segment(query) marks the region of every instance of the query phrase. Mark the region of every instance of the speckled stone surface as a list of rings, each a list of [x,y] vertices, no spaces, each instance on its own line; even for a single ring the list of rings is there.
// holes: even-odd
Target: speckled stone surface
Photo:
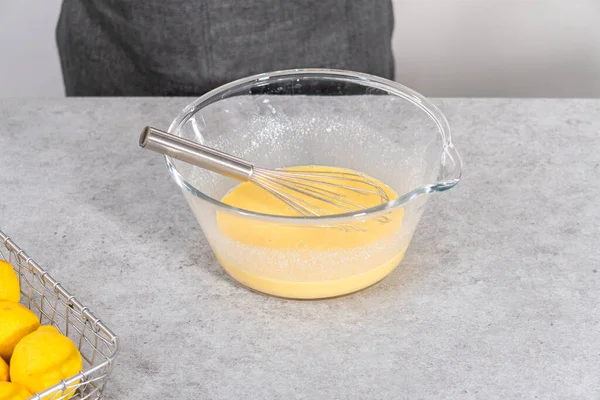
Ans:
[[[120,335],[123,348],[106,392],[107,399],[197,398],[202,399],[534,399],[600,399],[600,100],[437,100],[448,117],[466,164],[464,179],[456,189],[432,197],[402,266],[380,284],[352,296],[332,300],[308,302],[289,301],[257,295],[237,285],[219,268],[179,190],[172,182],[160,157],[137,148],[139,129],[148,123],[165,127],[189,99],[84,99],[50,100],[0,100],[0,227]]]

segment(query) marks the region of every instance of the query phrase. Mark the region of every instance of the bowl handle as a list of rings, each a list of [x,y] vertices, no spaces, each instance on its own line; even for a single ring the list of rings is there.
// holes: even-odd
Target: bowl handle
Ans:
[[[445,147],[442,153],[440,162],[441,162],[440,180],[434,185],[434,189],[438,191],[445,191],[455,186],[461,179],[463,168],[463,162],[461,157],[457,150],[454,146],[452,142],[448,142]]]

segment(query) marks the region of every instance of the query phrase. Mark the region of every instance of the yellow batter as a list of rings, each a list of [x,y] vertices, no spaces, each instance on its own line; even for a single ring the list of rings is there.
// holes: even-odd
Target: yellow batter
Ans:
[[[215,249],[220,263],[231,276],[243,284],[258,291],[281,297],[307,299],[332,297],[354,292],[374,284],[390,273],[402,259],[405,249],[385,245],[396,237],[401,225],[404,210],[398,209],[386,215],[387,224],[375,219],[354,222],[336,226],[320,227],[276,224],[222,212],[218,214],[218,225],[221,232],[228,238],[248,250],[248,256],[235,262],[230,261],[226,250],[219,246]],[[250,211],[281,216],[298,216],[297,212],[273,195],[254,184],[247,182],[236,186],[221,199],[226,204]],[[367,208],[380,204],[381,200],[378,195],[343,191],[346,199]],[[287,170],[305,170],[314,169],[331,172],[355,172],[350,170],[333,167],[313,166],[292,167]],[[335,206],[310,199],[300,193],[299,197],[310,201],[328,213],[341,213]],[[369,178],[383,189],[391,200],[397,197],[396,193],[386,185],[373,178]],[[356,186],[356,182],[345,182],[341,180],[337,183]],[[371,253],[379,248],[383,249],[377,254]],[[279,256],[280,262],[272,261]]]

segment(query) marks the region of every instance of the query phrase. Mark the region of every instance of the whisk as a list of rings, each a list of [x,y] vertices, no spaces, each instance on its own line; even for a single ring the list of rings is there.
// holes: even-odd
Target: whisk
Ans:
[[[389,197],[383,188],[367,177],[358,173],[336,171],[302,170],[276,170],[261,168],[249,162],[206,146],[174,135],[152,127],[145,127],[141,134],[139,142],[141,147],[154,151],[243,182],[249,181],[265,190],[283,202],[301,216],[323,216],[333,214],[322,209],[323,203],[329,204],[339,213],[359,211],[365,208],[348,199],[350,193],[357,193],[363,195],[377,195],[381,204],[389,201]],[[376,219],[383,223],[390,221],[387,217],[383,216]],[[361,230],[354,225],[350,228]]]

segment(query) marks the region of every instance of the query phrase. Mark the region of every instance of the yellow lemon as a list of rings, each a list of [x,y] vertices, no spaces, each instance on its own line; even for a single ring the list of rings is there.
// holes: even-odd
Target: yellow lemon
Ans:
[[[10,366],[10,380],[20,384],[32,392],[40,392],[54,385],[79,373],[82,369],[82,358],[75,344],[67,337],[61,334],[54,326],[42,326],[34,332],[24,337],[15,347]],[[72,398],[75,388],[65,390],[66,399]]]
[[[1,358],[0,359],[0,382],[10,381],[9,380],[9,367],[7,363]]]
[[[32,393],[22,386],[18,384],[10,382],[0,382],[0,400],[25,400],[29,399],[32,395]]]
[[[4,301],[19,302],[20,298],[20,291],[19,280],[11,264],[4,260],[0,260],[0,301]]]
[[[26,307],[17,303],[5,301],[0,301],[0,356],[7,362],[9,362],[14,349],[17,344],[23,337],[36,330],[40,324],[36,315]]]

